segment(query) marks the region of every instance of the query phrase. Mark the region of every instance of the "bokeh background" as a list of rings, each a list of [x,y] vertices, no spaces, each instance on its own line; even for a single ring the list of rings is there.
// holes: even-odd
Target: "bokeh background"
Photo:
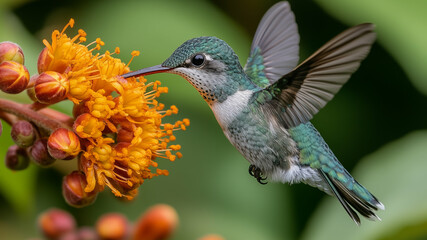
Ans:
[[[76,210],[66,205],[61,194],[62,177],[76,167],[76,162],[56,164],[54,168],[43,169],[33,166],[23,172],[13,172],[0,165],[0,231],[2,239],[24,239],[41,236],[36,226],[37,214],[51,207],[66,209],[77,218],[79,225],[93,225],[102,214],[114,211],[122,213],[134,220],[151,205],[165,202],[177,209],[181,224],[172,239],[195,239],[208,233],[217,233],[228,239],[264,240],[289,239],[427,239],[427,43],[427,2],[423,0],[402,1],[394,0],[318,0],[314,1],[292,0],[290,4],[295,14],[301,38],[301,60],[307,57],[329,39],[350,26],[365,22],[376,23],[378,39],[366,60],[338,94],[312,121],[346,168],[385,204],[387,210],[379,212],[382,222],[363,221],[361,227],[356,227],[336,200],[315,189],[301,184],[292,186],[273,183],[261,185],[247,173],[248,162],[229,144],[206,103],[188,83],[178,76],[163,74],[146,77],[150,80],[161,80],[170,90],[160,99],[167,105],[175,104],[181,110],[176,118],[188,117],[192,121],[187,131],[177,134],[178,143],[182,145],[184,157],[172,163],[160,160],[160,166],[171,171],[168,177],[158,177],[144,183],[137,198],[130,203],[116,200],[108,190],[103,192],[92,206]],[[0,41],[15,41],[23,48],[29,73],[35,73],[38,53],[43,49],[42,39],[49,39],[53,29],[61,29],[72,16],[76,21],[75,29],[82,28],[88,33],[88,41],[101,37],[106,44],[104,50],[112,50],[118,45],[121,49],[120,59],[128,61],[132,50],[140,50],[142,54],[131,63],[132,70],[162,63],[184,40],[200,36],[216,36],[227,41],[239,56],[243,65],[248,55],[252,37],[262,16],[276,1],[270,0],[205,0],[189,1],[155,0],[90,1],[86,0],[0,0]],[[0,141],[0,156],[4,156],[7,149],[12,143],[8,134],[9,127],[5,126]],[[70,113],[71,103],[55,105],[56,109]],[[23,102],[28,101],[26,95],[15,95],[12,99]]]

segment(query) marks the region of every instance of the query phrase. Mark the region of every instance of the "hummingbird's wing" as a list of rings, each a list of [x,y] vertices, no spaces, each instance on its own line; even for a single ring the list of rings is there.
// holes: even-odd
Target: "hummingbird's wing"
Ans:
[[[299,35],[294,15],[291,10],[288,2],[279,2],[270,8],[261,20],[256,32],[252,43],[250,56],[244,68],[245,72],[251,79],[254,83],[261,87],[265,87],[274,82],[293,69],[298,64],[299,58]]]
[[[367,55],[375,39],[374,26],[373,24],[366,23],[358,25],[347,30],[338,35],[324,45],[307,59],[290,72],[282,77],[273,84],[260,91],[260,94],[271,94],[271,100],[265,102],[262,106],[263,110],[280,118],[284,127],[295,127],[310,120],[316,113],[330,101],[343,85],[357,69],[362,61]]]

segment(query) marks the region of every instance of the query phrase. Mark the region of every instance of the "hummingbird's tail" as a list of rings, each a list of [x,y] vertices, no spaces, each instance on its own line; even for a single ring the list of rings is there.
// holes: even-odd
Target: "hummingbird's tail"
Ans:
[[[382,220],[373,212],[379,209],[384,210],[385,208],[383,204],[365,188],[361,185],[348,174],[348,177],[354,181],[351,187],[345,185],[338,180],[329,176],[328,174],[319,169],[319,171],[324,179],[329,185],[334,195],[335,195],[349,215],[357,225],[360,225],[360,219],[358,215],[354,210],[355,210],[363,216],[371,220]]]

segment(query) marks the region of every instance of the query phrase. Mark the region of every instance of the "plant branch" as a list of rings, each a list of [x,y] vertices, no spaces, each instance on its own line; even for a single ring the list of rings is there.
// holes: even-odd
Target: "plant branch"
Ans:
[[[26,105],[18,103],[8,100],[0,98],[0,111],[6,112],[34,123],[37,126],[50,133],[59,128],[65,128],[70,129],[70,127],[64,123],[63,123],[31,109]]]

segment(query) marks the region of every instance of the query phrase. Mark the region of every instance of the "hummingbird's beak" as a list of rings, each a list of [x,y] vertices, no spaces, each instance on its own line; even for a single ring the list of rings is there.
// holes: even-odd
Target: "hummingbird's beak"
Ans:
[[[145,68],[131,72],[121,75],[121,77],[125,78],[142,76],[149,75],[157,73],[165,72],[173,68],[165,67],[164,67],[160,65],[156,65],[151,67]]]

